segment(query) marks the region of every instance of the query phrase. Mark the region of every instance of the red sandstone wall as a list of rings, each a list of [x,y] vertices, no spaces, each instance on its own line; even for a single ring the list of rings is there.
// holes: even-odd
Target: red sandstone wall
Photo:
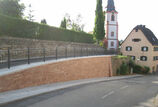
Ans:
[[[75,80],[92,78],[96,78],[108,76],[112,76],[112,74],[111,69],[112,71],[111,64],[111,57],[98,57],[94,58],[88,58],[78,59],[67,61],[59,62],[32,68],[28,69],[12,74],[0,77],[0,92],[19,89],[33,86],[37,86],[40,85],[53,83],[60,82]]]

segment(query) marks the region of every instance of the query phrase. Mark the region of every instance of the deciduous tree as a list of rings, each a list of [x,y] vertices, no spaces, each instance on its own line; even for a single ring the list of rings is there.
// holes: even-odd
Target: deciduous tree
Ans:
[[[22,18],[23,14],[23,12],[25,8],[24,4],[20,4],[20,0],[0,0],[0,13],[6,15],[13,17],[20,18]]]
[[[41,24],[47,24],[47,23],[46,19],[42,19],[41,22]]]

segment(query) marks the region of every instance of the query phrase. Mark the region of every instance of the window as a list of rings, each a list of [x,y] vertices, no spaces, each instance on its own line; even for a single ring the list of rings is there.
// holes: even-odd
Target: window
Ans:
[[[154,51],[158,51],[158,47],[154,47]]]
[[[111,21],[115,21],[115,17],[114,14],[112,14],[111,19]]]
[[[138,32],[138,29],[135,29],[136,32]]]
[[[134,60],[135,60],[135,56],[131,56],[131,59]]]
[[[111,42],[111,47],[115,46],[114,45],[114,42]]]
[[[154,56],[153,59],[155,61],[157,61],[158,60],[158,56]]]
[[[126,47],[126,51],[132,51],[132,47],[128,46]]]
[[[148,47],[142,47],[141,49],[142,51],[146,51],[147,52],[148,51]]]
[[[142,40],[140,39],[136,38],[131,40],[134,42],[140,42]]]
[[[140,59],[142,61],[147,61],[147,57],[145,56],[141,56]]]
[[[111,32],[111,37],[114,37],[114,32]]]

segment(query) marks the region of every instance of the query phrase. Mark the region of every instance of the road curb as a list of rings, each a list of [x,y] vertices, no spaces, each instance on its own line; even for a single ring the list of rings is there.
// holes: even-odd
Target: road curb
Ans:
[[[112,77],[99,79],[91,80],[84,81],[84,80],[80,82],[73,83],[61,86],[59,85],[60,86],[49,88],[51,87],[46,87],[42,89],[39,88],[39,90],[30,91],[21,93],[16,92],[19,94],[21,94],[21,96],[17,96],[17,94],[16,93],[11,95],[8,94],[7,96],[5,95],[0,95],[0,106],[8,104],[14,102],[18,101],[32,97],[48,93],[60,90],[69,88],[77,86],[90,84],[93,83],[104,82],[113,81],[127,79],[142,77],[144,75],[136,75],[132,76],[128,76]],[[1,94],[3,94],[2,92]],[[31,93],[33,94],[30,94]],[[4,98],[5,97],[7,98]]]

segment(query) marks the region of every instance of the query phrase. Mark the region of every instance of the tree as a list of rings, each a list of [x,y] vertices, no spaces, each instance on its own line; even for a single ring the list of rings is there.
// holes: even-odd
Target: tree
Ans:
[[[6,15],[13,17],[22,18],[23,14],[23,12],[25,8],[24,4],[20,4],[20,2],[19,4],[20,0],[0,0],[0,13]]]
[[[60,28],[62,26],[64,29],[66,24],[66,28],[69,29],[74,30],[72,31],[84,32],[84,26],[86,25],[82,24],[82,17],[79,13],[79,16],[78,14],[75,20],[71,19],[69,14],[66,14],[64,18],[61,23]]]
[[[47,24],[47,23],[46,19],[42,19],[41,22],[41,24]]]
[[[123,40],[121,40],[119,41],[119,45],[120,47],[123,42]]]
[[[29,3],[28,9],[29,7],[28,14],[27,18],[28,20],[33,22],[34,21],[33,17],[34,19],[34,15],[32,13],[35,11],[31,9],[32,7],[31,3],[30,5]]]
[[[98,40],[98,44],[100,39],[101,40],[104,38],[105,34],[104,24],[105,18],[105,12],[103,12],[102,5],[102,0],[97,0],[96,12],[95,15],[96,13],[95,23],[94,32],[93,33],[97,40]]]
[[[82,23],[82,17],[79,13],[79,15],[77,15],[76,20],[72,20],[71,23],[72,21],[71,26],[71,30],[82,32],[84,32],[84,27],[85,25],[80,23]]]
[[[67,21],[65,17],[64,18],[61,22],[60,28],[68,29],[67,28]]]

